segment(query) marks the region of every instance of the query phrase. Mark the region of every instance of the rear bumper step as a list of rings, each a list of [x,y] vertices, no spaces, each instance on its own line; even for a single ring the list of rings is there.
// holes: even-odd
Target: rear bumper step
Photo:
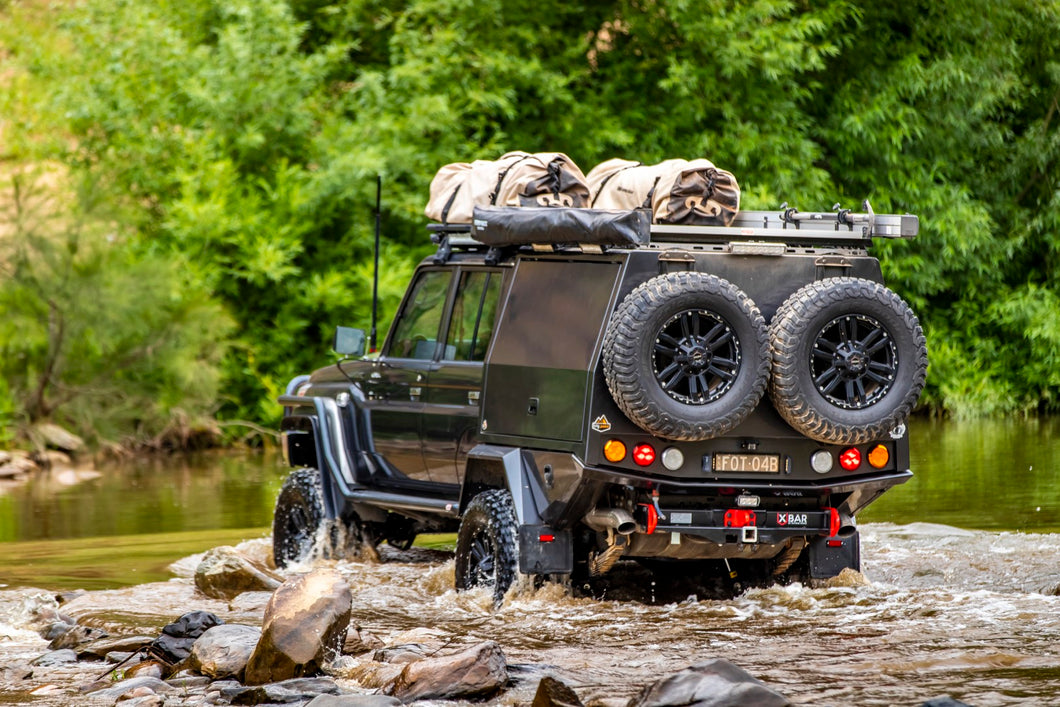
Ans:
[[[777,544],[794,537],[807,537],[812,536],[835,537],[853,532],[854,528],[834,509],[809,511],[735,510],[663,510],[652,534],[669,533],[700,537],[718,544],[747,543]]]

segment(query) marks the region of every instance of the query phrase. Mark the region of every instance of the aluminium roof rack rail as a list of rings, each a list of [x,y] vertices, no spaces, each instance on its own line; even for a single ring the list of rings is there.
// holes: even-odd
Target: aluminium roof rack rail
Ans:
[[[782,203],[780,213],[773,211],[740,211],[730,226],[693,226],[662,224],[653,224],[650,229],[654,240],[685,242],[729,242],[737,238],[777,242],[836,244],[852,243],[862,245],[874,238],[913,238],[919,232],[919,218],[910,214],[875,214],[867,200],[863,204],[864,214],[847,209],[840,209],[838,204],[829,212],[801,212]]]
[[[866,247],[873,238],[913,238],[919,232],[919,218],[913,214],[876,214],[865,200],[862,213],[840,208],[838,204],[829,212],[802,212],[783,204],[780,211],[741,211],[729,226],[709,226],[662,224],[650,224],[650,243],[727,243],[740,246],[731,252],[767,254],[783,252],[787,244],[806,245]],[[435,258],[439,263],[447,260],[453,249],[500,251],[474,238],[476,232],[471,223],[428,225],[432,241],[440,247]],[[542,219],[540,233],[525,228],[534,221],[530,213],[524,213],[522,226],[526,235],[526,243],[507,242],[504,247],[529,246],[540,248],[547,245],[564,248],[576,245],[567,234],[556,240],[550,219]],[[603,247],[639,247],[635,245],[604,245]]]

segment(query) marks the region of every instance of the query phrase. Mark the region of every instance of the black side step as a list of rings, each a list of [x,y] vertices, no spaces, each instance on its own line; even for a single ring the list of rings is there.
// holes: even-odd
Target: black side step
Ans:
[[[350,501],[378,507],[390,510],[404,510],[425,513],[446,515],[455,518],[459,518],[459,503],[455,501],[421,497],[389,492],[364,489],[351,489],[347,496]]]

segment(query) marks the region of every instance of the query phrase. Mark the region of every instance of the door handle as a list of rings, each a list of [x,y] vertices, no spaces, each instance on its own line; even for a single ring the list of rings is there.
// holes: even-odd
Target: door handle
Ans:
[[[468,404],[473,405],[478,403],[480,399],[480,391],[469,391],[467,395]]]

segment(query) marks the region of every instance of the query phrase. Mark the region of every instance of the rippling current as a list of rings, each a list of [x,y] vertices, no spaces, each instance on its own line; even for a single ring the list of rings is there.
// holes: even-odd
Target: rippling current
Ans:
[[[929,698],[947,694],[975,706],[1060,704],[1060,535],[973,531],[917,522],[909,525],[869,524],[862,527],[864,576],[851,575],[829,587],[780,586],[750,590],[737,598],[713,599],[696,596],[673,596],[667,579],[650,580],[641,572],[627,573],[640,597],[572,596],[556,585],[514,589],[497,611],[485,591],[454,592],[451,553],[415,548],[404,553],[383,547],[381,562],[344,562],[335,564],[354,588],[353,624],[391,644],[417,640],[448,651],[484,640],[498,641],[514,669],[515,687],[489,703],[509,705],[532,700],[539,677],[550,673],[574,687],[583,701],[617,706],[653,680],[708,658],[725,657],[801,705],[917,705]],[[156,633],[163,623],[194,607],[213,611],[229,621],[258,624],[266,595],[244,595],[229,604],[197,596],[189,578],[198,558],[193,556],[174,564],[175,580],[89,593],[62,607],[83,622],[117,633]],[[47,682],[48,673],[21,683],[2,669],[28,660],[45,651],[44,643],[25,627],[29,606],[45,600],[30,589],[0,591],[0,703],[20,701]],[[84,664],[64,674],[84,683],[100,671],[99,664]],[[67,704],[69,697],[43,690],[40,703]],[[266,552],[267,541],[246,542],[247,551]],[[356,681],[347,676],[339,682],[356,689]]]

